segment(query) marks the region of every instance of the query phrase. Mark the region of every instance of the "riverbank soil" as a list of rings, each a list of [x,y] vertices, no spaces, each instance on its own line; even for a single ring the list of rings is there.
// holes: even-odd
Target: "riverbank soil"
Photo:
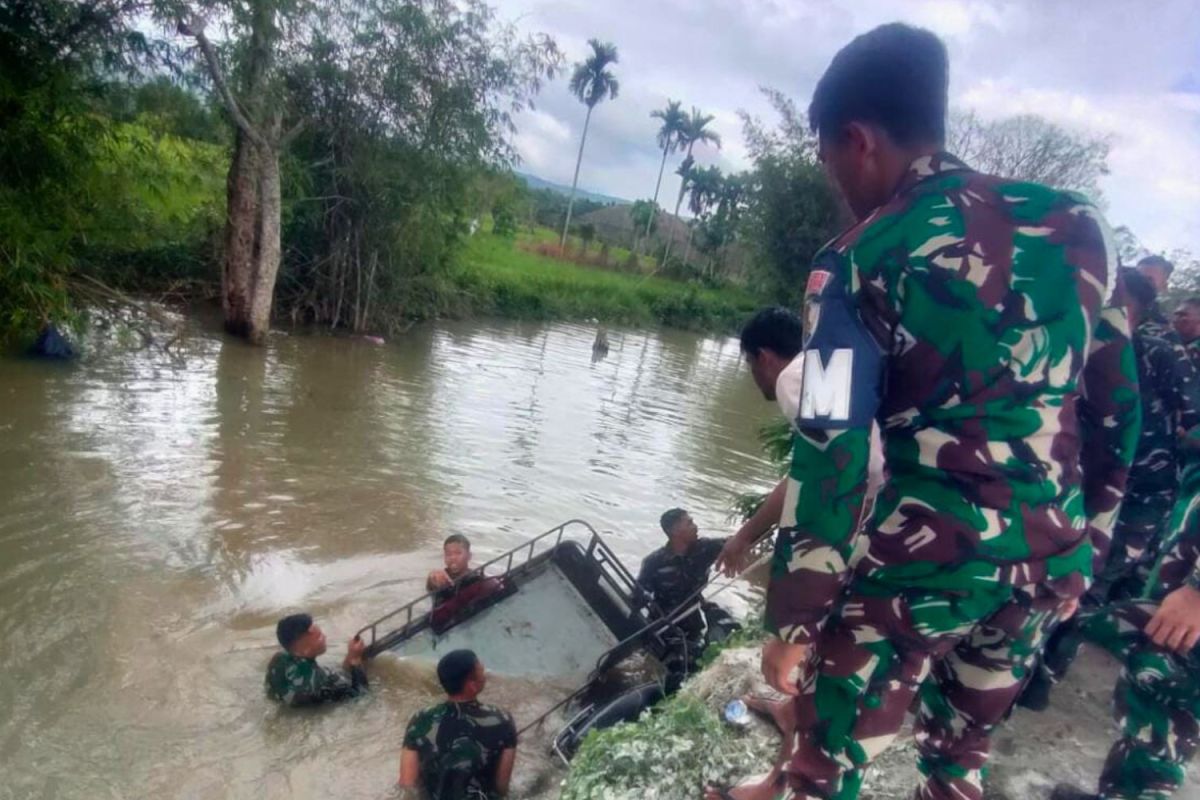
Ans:
[[[1116,662],[1104,653],[1085,647],[1064,683],[1055,689],[1049,709],[1038,714],[1020,708],[993,739],[991,770],[985,785],[985,800],[1044,800],[1059,781],[1093,790],[1104,759],[1118,732],[1110,713],[1111,692],[1118,670]],[[758,658],[757,649],[748,648],[725,652],[712,667],[687,687],[716,710],[738,692],[766,692],[766,686],[756,680]],[[910,724],[867,774],[860,800],[908,800],[917,782],[916,757]],[[1171,800],[1200,800],[1200,768],[1194,763],[1187,783]],[[755,719],[750,735],[771,735],[772,728],[766,723]]]

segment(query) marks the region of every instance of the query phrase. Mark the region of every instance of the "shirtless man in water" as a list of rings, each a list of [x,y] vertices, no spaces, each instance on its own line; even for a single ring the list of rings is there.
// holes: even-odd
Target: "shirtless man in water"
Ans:
[[[460,587],[473,581],[468,577],[470,573],[471,546],[469,540],[463,534],[452,534],[446,538],[443,545],[444,569],[436,569],[430,572],[427,581],[427,591],[435,593],[439,599],[449,595],[457,582]]]

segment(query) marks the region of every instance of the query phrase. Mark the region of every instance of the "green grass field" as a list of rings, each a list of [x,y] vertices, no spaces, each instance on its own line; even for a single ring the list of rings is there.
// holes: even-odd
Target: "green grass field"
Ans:
[[[761,302],[747,291],[734,287],[713,289],[652,276],[633,275],[597,267],[587,267],[530,252],[519,247],[517,242],[482,232],[471,238],[453,281],[471,313],[530,319],[590,319],[629,324],[661,324],[694,330],[733,331]]]

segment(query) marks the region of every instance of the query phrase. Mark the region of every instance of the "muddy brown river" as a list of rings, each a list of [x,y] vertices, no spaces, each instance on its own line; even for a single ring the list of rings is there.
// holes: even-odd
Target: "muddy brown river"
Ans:
[[[424,574],[440,561],[440,540],[453,531],[471,536],[478,559],[495,555],[572,516],[590,520],[631,568],[662,541],[657,516],[673,504],[687,507],[708,536],[731,532],[728,511],[734,493],[769,486],[773,473],[760,456],[755,431],[771,414],[741,364],[736,340],[683,333],[609,330],[609,356],[593,361],[594,326],[472,322],[421,325],[383,346],[348,338],[277,334],[260,350],[223,338],[211,324],[190,322],[179,361],[112,342],[96,342],[86,359],[68,366],[0,359],[0,798],[393,798],[402,731],[411,713],[438,696],[430,666],[391,660],[372,669],[373,690],[367,699],[318,711],[283,712],[264,700],[262,681],[279,615],[301,609],[314,613],[330,637],[329,664],[337,664],[354,629],[422,592]],[[510,709],[520,725],[549,704],[544,681],[496,675],[484,698]],[[545,791],[561,778],[543,754],[546,736],[523,740],[515,786],[517,797]],[[736,608],[754,591],[737,585],[721,597]]]

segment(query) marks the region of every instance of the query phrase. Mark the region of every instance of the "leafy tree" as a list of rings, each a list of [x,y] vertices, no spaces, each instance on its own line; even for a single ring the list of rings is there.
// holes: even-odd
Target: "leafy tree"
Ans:
[[[785,305],[799,309],[812,258],[823,244],[837,232],[844,215],[817,159],[817,144],[802,115],[788,97],[774,90],[763,90],[779,119],[773,127],[742,114],[744,136],[754,166],[747,177],[742,225],[747,240],[754,252],[755,276],[763,291]]]
[[[291,112],[286,76],[290,62],[308,50],[319,36],[316,9],[304,0],[213,0],[204,4],[200,13],[188,5],[166,4],[163,13],[175,17],[179,33],[194,39],[218,98],[234,126],[234,148],[227,179],[227,206],[221,277],[221,293],[226,331],[255,343],[263,343],[269,329],[275,284],[281,258],[281,154],[303,125]],[[207,34],[205,13],[223,20],[224,37],[232,42],[232,71]]]
[[[585,255],[591,243],[596,238],[596,226],[591,223],[584,223],[578,226],[578,234],[581,240],[581,252]]]
[[[644,238],[648,238],[657,227],[657,206],[655,202],[647,200],[638,200],[629,206],[629,212],[634,234],[634,250],[636,251],[639,232],[645,229]]]
[[[480,2],[441,3],[392,0],[363,4],[348,2],[327,6],[331,21],[322,29],[335,33],[352,23],[353,35],[324,35],[314,40],[308,57],[290,71],[288,81],[295,110],[306,122],[287,153],[296,173],[294,195],[287,207],[287,249],[280,301],[293,318],[359,330],[369,327],[398,327],[407,315],[440,313],[454,297],[448,274],[472,218],[502,206],[520,207],[528,193],[506,171],[514,156],[509,144],[513,112],[525,106],[561,63],[558,49],[549,37],[520,35],[513,26],[498,24],[492,11]]]
[[[685,157],[678,173],[683,178],[674,212],[674,217],[679,218],[679,210],[688,191],[686,175],[694,161],[692,151],[697,142],[706,142],[720,148],[721,144],[720,136],[707,126],[716,118],[712,115],[704,114],[694,106],[680,135],[680,140],[685,149]],[[673,240],[669,238],[665,246],[662,262],[664,266],[670,254],[671,246]]]
[[[668,155],[678,149],[682,143],[681,138],[687,127],[689,119],[686,113],[682,111],[680,101],[670,100],[665,108],[651,112],[651,118],[659,119],[662,123],[657,134],[657,142],[663,154],[651,204],[653,211],[657,212],[657,202],[666,161]],[[648,239],[657,214],[652,212],[647,218],[642,236]]]
[[[577,63],[570,81],[570,90],[587,108],[567,209],[560,246],[564,249],[571,219],[580,168],[592,112],[596,106],[606,98],[615,99],[619,90],[619,83],[608,67],[618,62],[618,54],[615,45],[592,39],[587,42],[593,51],[583,62]]]
[[[204,97],[189,85],[189,80],[180,81],[171,76],[159,74],[148,80],[112,81],[105,87],[103,100],[105,111],[112,119],[123,122],[139,122],[161,132],[175,135],[183,138],[225,145],[229,140],[227,127],[221,116],[220,109],[205,101]]]
[[[703,168],[693,168],[690,173],[688,183],[688,199],[689,209],[693,215],[693,223],[689,228],[689,235],[684,257],[685,264],[690,260],[692,241],[696,226],[706,221],[710,210],[718,201],[723,191],[724,177],[720,169],[714,165]]]
[[[990,174],[1046,184],[1054,187],[1082,192],[1096,199],[1100,198],[1099,179],[1109,173],[1107,161],[1111,144],[1108,138],[1088,136],[1070,131],[1036,115],[1022,115],[991,122],[984,122],[973,112],[952,116],[947,134],[947,148],[974,168]]]
[[[169,49],[136,30],[142,3],[128,0],[82,3],[69,0],[6,0],[0,4],[0,340],[29,333],[47,321],[69,321],[75,318],[69,282],[89,233],[96,231],[96,221],[109,211],[112,148],[119,147],[112,122],[102,114],[105,87],[116,78],[136,75],[146,65],[164,60]]]

